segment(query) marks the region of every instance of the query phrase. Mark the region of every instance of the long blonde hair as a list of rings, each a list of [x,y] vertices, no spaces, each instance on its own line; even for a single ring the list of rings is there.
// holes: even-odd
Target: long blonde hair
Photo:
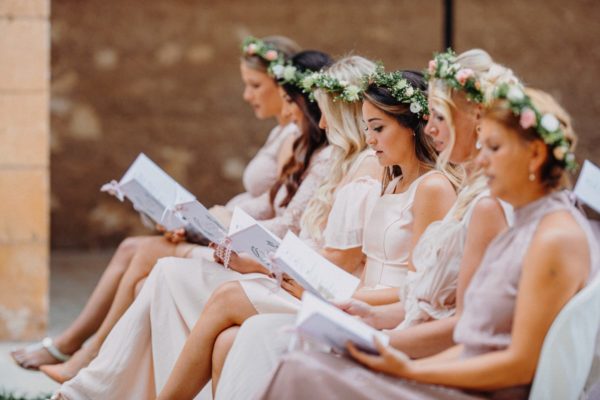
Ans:
[[[338,99],[322,90],[316,90],[315,98],[327,122],[327,134],[329,142],[332,147],[332,160],[331,171],[308,204],[301,221],[302,229],[306,230],[313,239],[319,241],[322,237],[322,231],[326,225],[327,219],[333,203],[334,191],[342,180],[347,174],[361,152],[367,148],[366,138],[361,128],[362,124],[362,102],[348,103]],[[359,85],[362,77],[375,71],[376,65],[372,62],[360,56],[349,56],[341,59],[329,67],[325,72],[336,79],[346,81],[350,84]]]
[[[494,62],[488,53],[480,49],[472,49],[458,55],[455,60],[463,68],[468,68],[474,71],[476,78],[480,83],[484,95],[483,108],[488,107],[492,100],[495,88],[502,83],[517,83],[518,79],[511,70]],[[457,108],[457,101],[466,104],[466,97],[464,93],[451,87],[443,79],[433,78],[429,81],[429,102],[443,117],[448,125],[450,136],[449,144],[440,154],[437,161],[438,169],[442,170],[451,164],[449,159],[456,141],[456,132],[454,122],[454,113]],[[487,188],[487,182],[481,170],[471,170],[467,177],[462,166],[455,166],[457,171],[462,170],[461,179],[453,183],[460,188],[454,211],[454,218],[461,220],[471,201]]]

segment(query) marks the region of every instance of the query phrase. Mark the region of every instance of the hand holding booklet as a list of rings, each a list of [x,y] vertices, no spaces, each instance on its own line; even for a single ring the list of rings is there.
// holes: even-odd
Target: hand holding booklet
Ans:
[[[136,210],[149,216],[155,223],[163,225],[168,230],[173,230],[183,227],[185,223],[174,210],[175,204],[190,201],[196,198],[180,185],[158,166],[142,153],[141,153],[129,168],[119,182],[113,181],[102,186],[101,190],[113,194],[122,201],[126,197],[131,201]]]
[[[275,254],[275,262],[277,266],[300,284],[304,289],[325,300],[344,300],[352,296],[360,283],[359,279],[335,265],[311,248],[291,232],[288,232],[281,243]]]
[[[302,300],[302,305],[296,320],[296,327],[300,333],[330,346],[339,352],[346,353],[346,342],[352,342],[361,350],[375,354],[379,353],[374,345],[374,338],[378,338],[381,343],[387,346],[389,343],[389,336],[375,329],[356,318],[328,303],[305,291]]]

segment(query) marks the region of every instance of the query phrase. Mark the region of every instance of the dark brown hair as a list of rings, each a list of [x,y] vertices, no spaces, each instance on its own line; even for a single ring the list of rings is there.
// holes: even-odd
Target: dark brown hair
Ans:
[[[310,100],[309,95],[294,84],[288,83],[281,85],[285,91],[303,112],[304,121],[302,132],[293,145],[293,154],[283,167],[279,179],[270,190],[270,198],[272,205],[276,195],[283,184],[287,191],[286,196],[278,206],[286,207],[292,199],[301,183],[305,172],[315,151],[328,144],[326,132],[318,126],[321,116],[321,112],[316,102]],[[291,62],[299,71],[318,71],[334,62],[329,55],[318,51],[303,51],[292,57]]]

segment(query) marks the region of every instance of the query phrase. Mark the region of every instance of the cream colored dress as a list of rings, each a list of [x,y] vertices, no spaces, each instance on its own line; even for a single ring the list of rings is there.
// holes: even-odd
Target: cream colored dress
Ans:
[[[62,385],[56,394],[68,399],[153,399],[164,385],[191,329],[195,324],[213,290],[225,282],[249,279],[261,279],[264,274],[242,274],[224,267],[212,261],[212,254],[200,246],[193,249],[194,258],[181,258],[169,257],[160,259],[152,271],[138,297],[115,326],[106,339],[98,355],[87,368],[82,369],[76,377]],[[314,155],[304,178],[289,206],[271,208],[273,217],[263,223],[281,237],[288,229],[298,232],[301,213],[317,188],[329,172],[331,147],[326,147]],[[275,200],[275,206],[282,197],[285,189],[281,189]],[[205,394],[197,397],[205,398]]]

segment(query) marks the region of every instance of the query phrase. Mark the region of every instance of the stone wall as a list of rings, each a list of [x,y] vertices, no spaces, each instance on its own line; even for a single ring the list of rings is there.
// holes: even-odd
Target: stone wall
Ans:
[[[391,68],[423,69],[433,52],[442,49],[442,1],[382,0],[361,1],[345,0],[252,0],[211,1],[207,0],[149,0],[142,2],[127,0],[54,1],[52,20],[52,243],[54,247],[93,247],[113,245],[125,235],[144,232],[131,207],[97,191],[102,183],[119,177],[140,151],[145,152],[208,205],[220,203],[241,190],[240,177],[244,165],[264,139],[273,122],[258,122],[242,100],[237,60],[240,40],[249,33],[259,36],[278,33],[295,38],[302,46],[328,51],[337,56],[354,49],[355,53],[383,61]],[[600,111],[599,83],[600,47],[600,2],[593,0],[504,0],[456,0],[456,49],[460,51],[477,46],[488,50],[495,59],[512,67],[528,83],[545,89],[556,95],[572,114],[581,139],[580,156],[600,163],[599,139],[595,132],[595,120]]]
[[[49,69],[49,0],[1,0],[0,5],[0,269],[0,339],[30,339],[41,335],[45,330],[46,323],[48,282],[49,204]]]

